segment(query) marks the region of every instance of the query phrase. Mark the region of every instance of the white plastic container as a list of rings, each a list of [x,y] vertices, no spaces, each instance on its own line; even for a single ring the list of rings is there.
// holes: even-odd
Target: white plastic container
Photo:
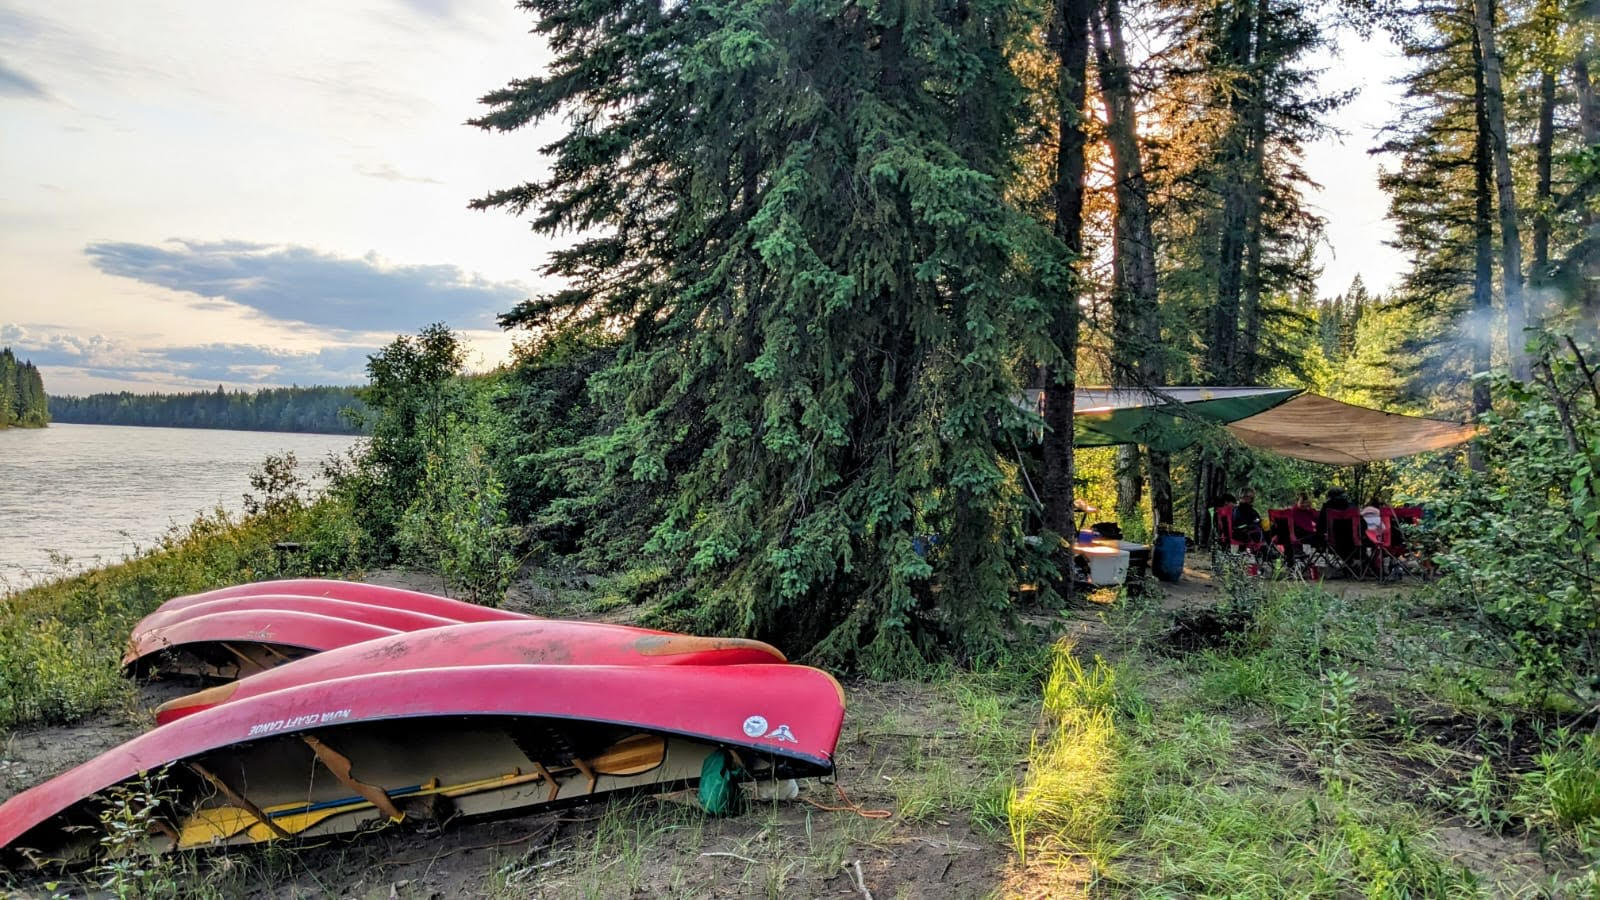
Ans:
[[[1090,583],[1096,586],[1105,587],[1122,584],[1126,579],[1130,556],[1129,551],[1115,547],[1099,545],[1078,545],[1073,548],[1075,554],[1085,559],[1088,566]]]

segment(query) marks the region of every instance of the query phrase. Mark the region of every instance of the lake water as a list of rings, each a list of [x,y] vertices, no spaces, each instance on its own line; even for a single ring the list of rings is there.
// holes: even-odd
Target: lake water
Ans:
[[[64,424],[53,424],[45,429],[0,429],[0,592],[74,571],[118,561],[137,548],[147,547],[174,525],[190,522],[198,512],[220,506],[237,512],[249,487],[249,475],[267,455],[293,451],[306,478],[313,479],[325,457],[348,449],[358,438],[340,435]],[[64,564],[51,554],[68,558]]]

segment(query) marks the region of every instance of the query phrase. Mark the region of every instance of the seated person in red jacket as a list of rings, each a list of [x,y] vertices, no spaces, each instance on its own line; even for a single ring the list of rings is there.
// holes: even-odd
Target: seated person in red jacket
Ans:
[[[1297,494],[1296,502],[1291,510],[1291,516],[1297,540],[1301,542],[1311,542],[1319,533],[1318,522],[1319,516],[1316,508],[1311,501],[1309,493],[1302,491]]]

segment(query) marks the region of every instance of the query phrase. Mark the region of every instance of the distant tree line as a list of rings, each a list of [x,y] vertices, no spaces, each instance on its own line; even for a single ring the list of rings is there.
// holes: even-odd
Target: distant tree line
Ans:
[[[50,396],[48,413],[56,421],[70,423],[347,434],[362,433],[359,419],[342,414],[347,408],[359,414],[364,408],[355,387],[322,386],[261,389],[255,392],[227,391],[220,384],[215,391],[171,394],[100,393],[83,397]]]
[[[46,397],[40,372],[30,361],[18,362],[10,347],[0,350],[0,429],[11,427],[44,427],[50,420]]]

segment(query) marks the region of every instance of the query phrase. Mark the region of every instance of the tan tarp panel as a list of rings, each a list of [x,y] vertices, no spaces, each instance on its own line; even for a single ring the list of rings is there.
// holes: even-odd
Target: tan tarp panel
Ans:
[[[1478,432],[1478,426],[1391,413],[1349,404],[1314,394],[1302,394],[1266,411],[1230,423],[1225,427],[1247,445],[1298,459],[1338,465],[1346,465],[1390,459],[1451,447],[1472,439]]]

